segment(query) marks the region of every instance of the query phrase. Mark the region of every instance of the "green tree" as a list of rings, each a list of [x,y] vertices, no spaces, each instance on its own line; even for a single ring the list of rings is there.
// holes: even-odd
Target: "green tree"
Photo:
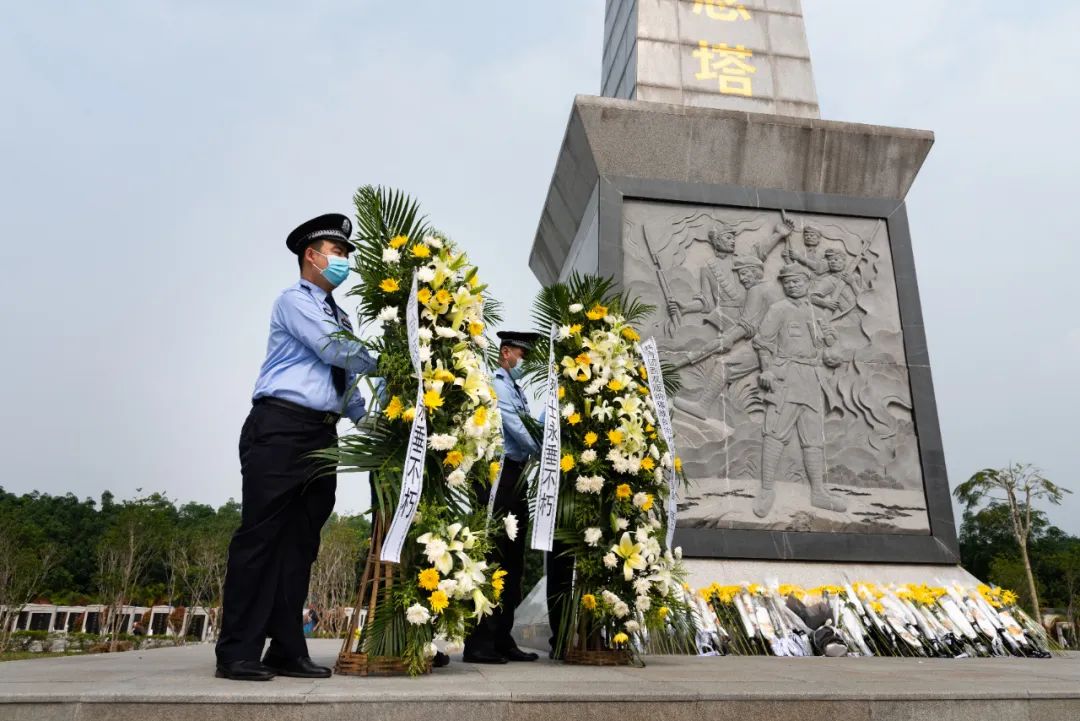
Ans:
[[[954,489],[954,494],[968,513],[984,503],[990,507],[1003,506],[1006,510],[1010,529],[1023,565],[1031,608],[1036,619],[1040,618],[1039,598],[1029,551],[1037,511],[1035,504],[1041,502],[1057,505],[1061,503],[1063,496],[1071,491],[1055,484],[1043,476],[1039,469],[1029,464],[1016,463],[1001,469],[982,469]]]

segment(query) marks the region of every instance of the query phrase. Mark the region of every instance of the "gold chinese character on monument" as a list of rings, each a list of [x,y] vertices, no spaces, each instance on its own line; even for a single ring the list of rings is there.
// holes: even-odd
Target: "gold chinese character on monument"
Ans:
[[[699,80],[718,80],[720,93],[753,97],[752,76],[758,69],[744,60],[753,57],[753,53],[741,45],[730,47],[725,43],[711,45],[702,39],[699,43],[699,48],[691,54],[700,61],[700,68],[694,77]]]
[[[703,11],[709,19],[731,22],[741,19],[750,21],[750,14],[742,3],[732,0],[697,0],[694,4],[693,13],[701,15]]]

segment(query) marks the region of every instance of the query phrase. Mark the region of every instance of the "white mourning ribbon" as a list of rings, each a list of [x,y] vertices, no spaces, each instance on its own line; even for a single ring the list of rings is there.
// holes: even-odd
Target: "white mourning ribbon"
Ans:
[[[642,358],[647,371],[649,388],[655,407],[658,422],[672,460],[669,475],[669,494],[667,506],[667,520],[666,547],[671,548],[677,520],[678,492],[677,476],[674,464],[675,453],[674,436],[657,346],[654,338],[650,337],[640,344]]]
[[[387,532],[380,554],[380,561],[399,563],[401,551],[416,513],[419,500],[421,496],[427,446],[427,417],[423,400],[424,390],[423,373],[419,350],[417,292],[417,279],[414,271],[406,312],[407,331],[410,355],[417,376],[418,386],[414,415],[406,453],[399,499],[392,522]]]
[[[560,478],[560,462],[561,440],[558,389],[558,374],[554,356],[554,349],[557,332],[557,327],[554,323],[550,330],[550,343],[547,385],[545,404],[546,414],[540,466],[537,483],[537,498],[533,524],[531,547],[536,550],[552,551]]]

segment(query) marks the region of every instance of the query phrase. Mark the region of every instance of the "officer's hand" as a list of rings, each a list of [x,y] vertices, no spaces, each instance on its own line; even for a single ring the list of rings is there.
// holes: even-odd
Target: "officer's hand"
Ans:
[[[675,316],[679,314],[682,309],[681,304],[676,300],[672,299],[667,304],[669,315]]]
[[[829,310],[836,311],[839,307],[839,303],[836,299],[828,298],[823,303],[824,307]]]
[[[761,389],[768,392],[772,391],[775,381],[775,377],[773,373],[769,371],[763,371],[758,378],[758,384]]]
[[[794,230],[795,225],[793,221],[789,219],[785,219],[776,225],[774,231],[780,238],[787,238]]]
[[[851,285],[853,284],[853,279],[851,274],[847,271],[842,271],[839,275],[840,279],[845,283]]]

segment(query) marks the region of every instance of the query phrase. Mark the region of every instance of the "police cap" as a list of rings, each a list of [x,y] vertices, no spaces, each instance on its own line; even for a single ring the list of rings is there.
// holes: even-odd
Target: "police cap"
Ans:
[[[540,334],[532,332],[501,331],[496,334],[500,340],[500,346],[508,346],[520,348],[527,352],[531,351],[534,345],[540,337]]]
[[[302,253],[307,246],[314,242],[327,240],[342,243],[348,247],[351,252],[356,248],[350,240],[352,232],[352,224],[347,216],[336,213],[328,213],[302,223],[287,236],[286,244],[289,250],[298,255]]]

